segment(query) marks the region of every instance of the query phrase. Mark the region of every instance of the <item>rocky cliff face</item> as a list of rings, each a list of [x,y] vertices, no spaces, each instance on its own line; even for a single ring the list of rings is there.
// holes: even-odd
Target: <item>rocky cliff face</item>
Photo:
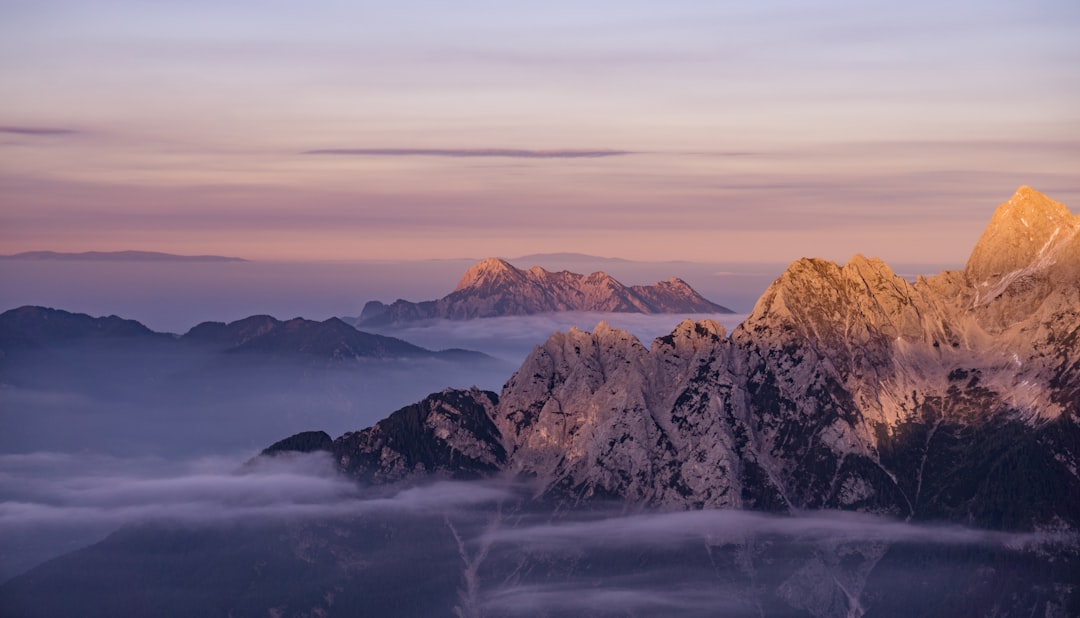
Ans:
[[[505,453],[492,419],[498,399],[493,393],[476,390],[460,391],[449,389],[398,411],[369,429],[347,433],[323,448],[334,454],[343,470],[360,479],[382,483],[437,478],[469,479],[498,471],[505,463]]]
[[[628,333],[600,324],[591,332],[558,333],[536,348],[505,386],[496,406],[479,406],[496,430],[483,432],[506,456],[491,460],[496,467],[536,481],[537,494],[575,503],[604,496],[669,508],[729,507],[778,510],[832,508],[863,510],[909,518],[945,518],[1020,529],[1080,528],[1080,355],[1080,218],[1026,186],[998,210],[964,271],[947,272],[909,284],[880,260],[856,256],[843,266],[815,258],[796,261],[764,294],[749,317],[729,336],[716,322],[685,322],[647,348]],[[527,274],[507,268],[474,268],[461,287],[504,285],[509,290]]]
[[[399,300],[388,306],[375,302],[367,303],[358,324],[385,324],[404,321],[435,318],[459,320],[565,311],[627,312],[651,314],[658,313],[732,313],[729,309],[706,300],[682,280],[674,278],[649,286],[626,286],[605,273],[599,272],[585,275],[568,272],[549,272],[538,266],[525,270],[518,269],[502,259],[488,258],[473,266],[463,275],[454,292],[439,300],[416,303]]]

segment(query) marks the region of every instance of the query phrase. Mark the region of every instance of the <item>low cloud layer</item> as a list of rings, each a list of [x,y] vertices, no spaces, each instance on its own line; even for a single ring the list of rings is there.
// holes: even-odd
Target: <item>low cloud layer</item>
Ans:
[[[802,543],[820,543],[834,541],[884,543],[916,543],[996,546],[1014,548],[1027,547],[1050,541],[1069,540],[1062,537],[1043,534],[1009,533],[955,526],[913,524],[888,518],[857,513],[825,511],[805,513],[794,516],[777,516],[744,510],[703,510],[616,516],[592,520],[542,524],[503,529],[492,532],[486,537],[488,541],[562,550],[584,547],[646,546],[669,546],[699,541],[712,545],[736,544],[757,536],[776,536]]]
[[[0,457],[0,582],[47,559],[97,541],[123,525],[146,522],[173,522],[204,525],[290,521],[392,514],[443,514],[506,499],[512,495],[508,488],[490,484],[441,482],[422,487],[390,492],[369,491],[336,473],[328,454],[293,455],[260,460],[246,466],[240,458],[204,458],[175,462],[153,457],[120,458],[90,453],[75,454],[40,452]]]
[[[517,367],[535,346],[544,342],[555,332],[564,332],[573,327],[591,332],[600,321],[607,321],[611,326],[626,330],[648,347],[655,338],[669,334],[684,319],[702,320],[709,319],[720,322],[729,332],[745,319],[746,314],[671,314],[649,315],[630,313],[562,312],[542,314],[458,321],[450,320],[434,320],[403,324],[377,329],[380,333],[401,338],[430,349],[461,348],[478,350],[505,360]],[[370,330],[362,326],[360,330]]]
[[[457,507],[500,500],[511,495],[506,491],[486,484],[438,483],[421,488],[407,489],[387,496],[375,495],[337,474],[327,454],[297,455],[260,460],[246,466],[235,460],[194,460],[172,470],[150,467],[151,474],[140,473],[147,462],[103,457],[37,453],[29,455],[0,456],[0,467],[24,471],[5,475],[0,483],[3,493],[14,498],[0,502],[0,536],[15,534],[25,527],[107,524],[115,526],[142,520],[164,520],[207,523],[266,518],[350,516],[380,511],[440,512]],[[42,478],[42,466],[55,470],[58,462],[67,462],[72,470],[60,478]],[[31,485],[28,474],[37,477]]]
[[[506,586],[487,596],[483,605],[485,609],[501,614],[518,615],[535,615],[545,612],[565,612],[570,615],[591,615],[620,609],[629,612],[646,612],[653,614],[683,615],[707,612],[713,615],[744,614],[753,608],[741,599],[737,591],[724,587],[703,588],[695,585],[683,585],[657,586],[655,582],[641,581],[612,582],[605,586],[569,585],[536,585]]]
[[[121,461],[97,456],[84,460],[78,456],[57,454],[51,460],[66,461],[71,467],[63,478],[40,479],[35,487],[22,486],[20,476],[9,476],[4,483],[6,489],[23,493],[22,497],[0,503],[0,530],[10,535],[22,527],[102,524],[117,525],[147,519],[168,519],[205,521],[264,515],[313,514],[356,499],[355,489],[327,474],[329,466],[318,458],[298,459],[288,467],[280,465],[260,469],[249,474],[235,474],[238,465],[201,465],[197,462],[175,470],[157,470],[150,474],[140,473],[144,462],[137,460],[127,462],[129,470],[117,470]],[[40,463],[51,463],[48,454],[36,453],[31,456],[2,456],[0,461],[33,459]]]
[[[96,542],[121,526],[143,522],[212,526],[322,522],[409,521],[455,547],[461,562],[447,562],[445,569],[461,569],[461,607],[469,612],[494,615],[535,615],[547,612],[571,615],[607,614],[613,610],[653,615],[713,615],[717,612],[742,613],[751,609],[760,590],[746,578],[749,571],[776,585],[802,585],[823,574],[862,581],[887,547],[896,543],[922,547],[965,547],[997,552],[1040,551],[1051,544],[1075,546],[1074,536],[1006,533],[951,526],[916,524],[862,514],[820,511],[790,516],[727,510],[623,513],[623,506],[556,513],[529,507],[530,488],[507,482],[441,482],[402,490],[364,487],[338,474],[327,454],[292,454],[246,464],[242,459],[204,458],[176,462],[158,458],[120,458],[101,455],[40,452],[0,457],[0,582],[52,557]],[[405,542],[400,560],[415,560],[429,551],[446,557],[446,548],[418,549]],[[511,564],[532,565],[517,574],[504,571]],[[774,564],[772,556],[783,556],[786,562]],[[962,562],[947,568],[964,569]]]
[[[322,149],[307,151],[302,154],[325,155],[384,156],[424,156],[466,158],[470,157],[497,158],[554,159],[593,158],[619,156],[637,154],[631,151],[598,149],[592,150],[574,150],[570,149],[552,150],[502,149],[498,148],[484,149],[442,149],[375,148],[371,149]]]

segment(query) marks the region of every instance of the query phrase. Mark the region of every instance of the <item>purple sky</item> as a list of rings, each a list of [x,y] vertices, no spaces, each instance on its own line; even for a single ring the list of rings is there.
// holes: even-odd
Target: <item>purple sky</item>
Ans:
[[[0,12],[0,253],[45,249],[69,251],[136,249],[298,260],[439,258],[571,251],[646,260],[788,261],[809,255],[844,261],[857,251],[896,262],[962,263],[994,209],[1025,183],[1078,210],[1080,197],[1080,5],[1073,0],[876,3],[848,1],[804,2],[281,2],[8,0]]]

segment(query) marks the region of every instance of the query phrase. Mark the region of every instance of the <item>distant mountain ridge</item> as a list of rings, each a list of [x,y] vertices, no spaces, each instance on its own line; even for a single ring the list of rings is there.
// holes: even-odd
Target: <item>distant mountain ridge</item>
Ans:
[[[276,358],[302,357],[338,361],[368,358],[377,359],[404,358],[441,358],[449,360],[491,360],[490,356],[477,352],[456,349],[432,351],[397,338],[363,332],[335,317],[321,322],[298,318],[282,321],[266,315],[258,315],[231,322],[203,322],[182,335],[155,332],[134,320],[123,319],[116,316],[98,317],[37,306],[23,306],[0,314],[0,351],[24,348],[38,348],[75,343],[90,344],[143,343],[162,344],[167,346],[188,344],[213,347],[224,353]]]
[[[648,286],[642,285],[626,286],[602,271],[584,275],[567,271],[551,272],[537,266],[522,271],[500,258],[487,258],[467,270],[452,293],[438,300],[415,303],[400,299],[389,305],[376,301],[368,302],[357,321],[358,325],[377,325],[427,319],[468,320],[478,318],[513,316],[566,311],[585,311],[653,314],[670,313],[734,313],[729,309],[705,299],[682,280],[674,277]]]
[[[127,262],[247,262],[248,260],[236,257],[209,255],[182,255],[159,252],[130,250],[108,252],[94,251],[73,253],[69,252],[41,251],[24,252],[11,255],[0,255],[0,260],[37,261],[57,260],[62,261],[104,261]]]

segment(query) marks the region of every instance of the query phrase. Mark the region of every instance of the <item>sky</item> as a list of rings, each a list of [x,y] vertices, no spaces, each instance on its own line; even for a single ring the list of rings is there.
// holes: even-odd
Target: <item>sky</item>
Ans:
[[[350,260],[484,257],[567,251],[640,260],[786,262],[809,255],[839,260],[860,252],[895,262],[962,264],[993,211],[1021,185],[1030,185],[1078,211],[1080,192],[1080,5],[1073,0],[869,3],[852,0],[752,2],[527,1],[172,1],[0,0],[0,253],[132,249],[287,260]]]

